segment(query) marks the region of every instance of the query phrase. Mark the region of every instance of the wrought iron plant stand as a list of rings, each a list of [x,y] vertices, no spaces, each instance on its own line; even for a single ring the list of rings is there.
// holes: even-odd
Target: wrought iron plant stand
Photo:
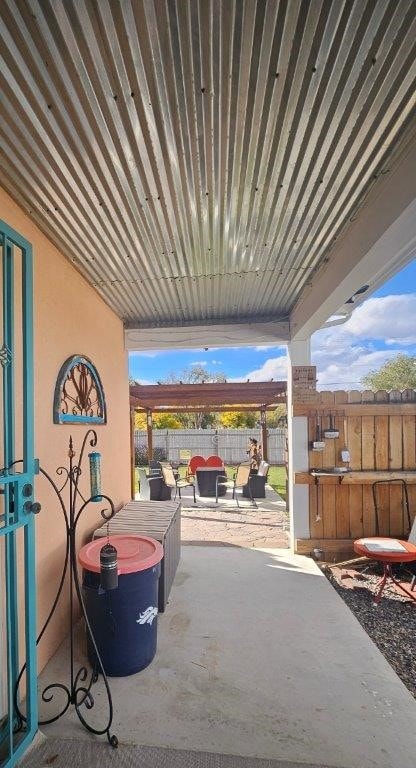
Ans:
[[[85,508],[92,502],[107,501],[110,509],[101,509],[101,516],[108,521],[113,517],[115,510],[111,498],[102,493],[100,489],[98,453],[90,453],[91,495],[86,500],[79,488],[82,464],[87,443],[93,448],[97,445],[97,435],[94,429],[89,429],[82,442],[78,464],[74,463],[75,453],[71,436],[68,453],[69,467],[58,466],[56,475],[64,477],[63,484],[59,487],[52,477],[40,466],[39,471],[46,478],[56,494],[65,521],[66,533],[66,545],[64,562],[57,592],[49,614],[37,638],[38,645],[53,616],[63,591],[66,577],[69,567],[70,668],[70,680],[68,684],[57,682],[46,685],[41,694],[42,701],[50,703],[56,693],[63,695],[65,700],[59,711],[49,718],[40,720],[39,725],[45,725],[54,722],[64,715],[72,704],[80,721],[89,732],[98,735],[106,735],[110,745],[115,748],[118,746],[118,738],[110,733],[113,717],[113,705],[111,691],[86,610],[77,570],[76,532],[78,523]],[[73,614],[74,600],[74,589],[79,601],[82,614],[96,658],[94,668],[90,671],[83,665],[78,668],[74,656],[74,634],[75,630]],[[107,695],[108,713],[106,722],[100,729],[89,724],[82,709],[91,710],[95,703],[91,690],[100,673],[102,677]],[[26,664],[21,670],[15,686],[15,707],[18,724],[18,728],[22,728],[26,720],[25,715],[21,712],[18,699],[19,686],[25,670]],[[68,488],[68,501],[66,505],[62,492]]]

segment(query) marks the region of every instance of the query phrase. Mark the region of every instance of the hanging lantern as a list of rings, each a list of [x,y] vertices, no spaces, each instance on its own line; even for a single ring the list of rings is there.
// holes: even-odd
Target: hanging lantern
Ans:
[[[106,591],[116,589],[118,586],[118,570],[117,549],[108,541],[100,550],[100,585],[102,589]]]

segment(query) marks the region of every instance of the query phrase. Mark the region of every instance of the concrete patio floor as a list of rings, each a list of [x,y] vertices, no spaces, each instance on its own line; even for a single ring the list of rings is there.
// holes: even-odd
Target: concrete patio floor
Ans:
[[[202,546],[185,546],[166,612],[159,617],[158,652],[151,666],[134,676],[110,680],[114,701],[114,730],[122,744],[138,744],[313,763],[352,768],[414,768],[416,741],[416,702],[312,560],[290,554],[289,550]],[[71,711],[62,720],[42,729],[45,735],[91,739]],[[67,647],[64,643],[42,675],[42,684],[57,678],[67,667]],[[99,715],[103,700],[97,683],[95,716]],[[78,644],[79,661],[83,661],[84,638]],[[409,621],[415,620],[415,613],[409,608]]]

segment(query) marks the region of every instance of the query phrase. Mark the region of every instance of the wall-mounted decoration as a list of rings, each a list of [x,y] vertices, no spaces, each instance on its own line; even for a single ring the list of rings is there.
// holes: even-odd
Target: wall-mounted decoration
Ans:
[[[74,423],[87,424],[105,424],[107,420],[104,392],[97,369],[89,359],[83,356],[76,355],[67,359],[61,368],[56,383],[54,399],[53,419],[56,424]]]

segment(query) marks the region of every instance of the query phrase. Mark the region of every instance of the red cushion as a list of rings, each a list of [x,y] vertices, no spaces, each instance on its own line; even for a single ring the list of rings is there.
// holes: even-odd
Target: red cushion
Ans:
[[[206,465],[210,467],[223,467],[223,461],[220,457],[216,455],[211,455],[213,456],[209,456],[206,460]]]
[[[193,456],[190,460],[188,466],[188,472],[192,474],[194,474],[197,468],[201,467],[206,465],[206,461],[204,457],[200,456]]]

